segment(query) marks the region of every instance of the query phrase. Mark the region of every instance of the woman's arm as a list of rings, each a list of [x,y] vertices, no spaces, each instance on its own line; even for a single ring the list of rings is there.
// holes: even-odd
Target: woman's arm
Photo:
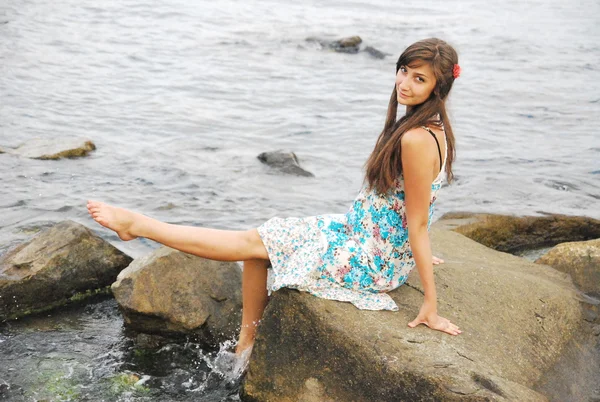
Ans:
[[[414,257],[424,291],[424,302],[416,319],[409,323],[410,328],[420,324],[424,324],[433,329],[456,335],[461,333],[458,327],[437,314],[437,296],[433,273],[432,254],[428,231],[428,221],[431,192],[431,185],[433,180],[438,153],[433,138],[421,129],[413,129],[404,134],[401,141],[402,153],[402,164],[404,180],[406,216],[407,220],[410,246]]]

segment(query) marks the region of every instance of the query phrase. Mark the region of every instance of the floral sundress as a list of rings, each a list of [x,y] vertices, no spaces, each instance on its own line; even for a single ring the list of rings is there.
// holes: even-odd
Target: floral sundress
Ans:
[[[271,218],[257,229],[268,253],[271,265],[268,271],[267,287],[269,294],[283,287],[298,289],[322,298],[350,302],[359,309],[374,310],[398,310],[397,304],[386,293],[402,285],[415,265],[409,242],[405,210],[404,180],[401,175],[395,182],[393,189],[384,196],[364,186],[347,213],[298,218]],[[446,156],[441,170],[431,186],[428,227],[431,223],[437,194],[442,185]]]

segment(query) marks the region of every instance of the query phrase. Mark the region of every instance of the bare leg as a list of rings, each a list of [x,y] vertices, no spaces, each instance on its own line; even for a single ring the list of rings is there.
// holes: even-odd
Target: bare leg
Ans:
[[[243,308],[242,317],[242,323],[240,335],[236,350],[238,355],[246,349],[254,344],[257,327],[263,315],[263,313],[268,302],[267,289],[267,268],[270,261],[255,259],[245,261],[243,270],[242,279]]]
[[[90,214],[96,222],[116,232],[122,240],[129,240],[139,237],[148,238],[175,249],[209,259],[223,261],[243,261],[251,259],[259,259],[268,260],[268,254],[256,229],[245,231],[232,231],[168,224],[125,209],[94,201],[88,201],[87,207]]]

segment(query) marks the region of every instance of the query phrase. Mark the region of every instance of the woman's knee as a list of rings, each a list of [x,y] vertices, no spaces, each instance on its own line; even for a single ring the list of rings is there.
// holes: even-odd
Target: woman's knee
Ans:
[[[268,260],[269,258],[268,253],[264,244],[257,230],[258,229],[251,229],[244,232],[244,235],[247,246],[250,251],[250,253],[254,259]]]

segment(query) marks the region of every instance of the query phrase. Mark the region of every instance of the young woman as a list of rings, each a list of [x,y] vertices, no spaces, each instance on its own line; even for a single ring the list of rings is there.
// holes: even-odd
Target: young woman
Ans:
[[[398,310],[397,306],[386,293],[403,284],[412,268],[417,266],[424,292],[424,301],[416,318],[407,325],[414,327],[420,324],[454,335],[462,333],[457,326],[437,314],[437,299],[432,265],[441,261],[432,256],[428,231],[433,211],[433,206],[444,175],[451,181],[454,155],[454,138],[445,107],[445,101],[460,71],[456,51],[442,40],[433,38],[417,42],[403,52],[396,65],[396,80],[389,104],[385,125],[366,164],[365,185],[346,214],[326,215],[304,218],[273,218],[257,228],[246,231],[230,231],[172,225],[130,211],[94,201],[88,201],[88,211],[98,223],[116,232],[122,240],[145,237],[179,250],[209,259],[228,261],[244,261],[242,278],[243,304],[242,325],[236,353],[250,352],[258,325],[268,301],[268,293],[284,287],[296,288],[324,298],[350,302],[361,309],[382,310]],[[406,106],[406,114],[397,120],[398,104]]]

